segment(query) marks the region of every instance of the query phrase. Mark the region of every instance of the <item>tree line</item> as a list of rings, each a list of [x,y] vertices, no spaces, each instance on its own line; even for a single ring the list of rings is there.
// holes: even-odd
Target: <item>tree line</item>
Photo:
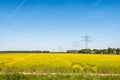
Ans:
[[[107,49],[88,49],[74,50],[67,50],[67,53],[83,53],[96,54],[120,54],[120,48],[110,48],[110,47]]]
[[[110,48],[110,47],[107,49],[88,49],[74,50],[68,50],[65,52],[52,52],[45,50],[47,51],[42,51],[38,50],[34,51],[0,51],[0,53],[79,53],[83,54],[81,53],[86,54],[86,53],[93,54],[120,54],[120,48]]]
[[[0,53],[49,53],[51,51],[43,51],[37,50],[39,51],[0,51]]]

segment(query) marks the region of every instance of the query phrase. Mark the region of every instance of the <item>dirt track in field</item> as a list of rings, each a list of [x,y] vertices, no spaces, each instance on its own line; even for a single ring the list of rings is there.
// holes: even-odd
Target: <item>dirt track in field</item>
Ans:
[[[26,75],[82,75],[95,76],[120,76],[120,74],[110,74],[96,73],[82,73],[84,74],[80,73],[37,73],[35,72],[31,73],[23,72],[19,72],[19,74]],[[0,75],[5,74],[11,74],[13,73],[8,73],[0,72]]]

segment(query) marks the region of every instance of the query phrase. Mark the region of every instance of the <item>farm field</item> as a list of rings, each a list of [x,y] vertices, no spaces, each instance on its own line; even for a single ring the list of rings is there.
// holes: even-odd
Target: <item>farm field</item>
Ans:
[[[7,53],[5,54],[0,54],[0,80],[5,80],[6,76],[6,75],[10,75],[6,77],[9,77],[15,75],[15,76],[20,77],[20,75],[23,76],[21,79],[26,76],[28,76],[25,80],[29,77],[31,77],[30,80],[38,80],[36,79],[32,79],[37,75],[39,75],[39,80],[50,80],[51,76],[53,79],[53,80],[57,80],[56,78],[57,76],[60,80],[60,77],[65,78],[64,80],[74,80],[81,77],[84,80],[89,80],[88,78],[90,78],[90,80],[93,78],[92,76],[94,76],[95,80],[113,80],[113,78],[116,80],[120,80],[120,55],[112,55],[94,54],[66,54],[61,53],[57,54],[53,53],[32,53]],[[87,76],[87,77],[85,76],[86,74]],[[47,76],[46,77],[46,78],[43,77]],[[11,80],[10,78],[9,80]]]

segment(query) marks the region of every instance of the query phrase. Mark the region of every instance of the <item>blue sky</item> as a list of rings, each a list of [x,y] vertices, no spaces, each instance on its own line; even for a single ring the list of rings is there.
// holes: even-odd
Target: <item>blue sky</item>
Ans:
[[[79,41],[79,46],[77,47],[78,49],[85,48],[83,38],[83,36],[87,35],[90,36],[89,48],[99,48],[116,47],[120,47],[120,35],[119,37],[120,31],[120,0],[0,0],[0,50],[52,50],[58,50],[58,47],[61,46],[62,50],[73,49],[75,49],[73,45],[75,41]]]

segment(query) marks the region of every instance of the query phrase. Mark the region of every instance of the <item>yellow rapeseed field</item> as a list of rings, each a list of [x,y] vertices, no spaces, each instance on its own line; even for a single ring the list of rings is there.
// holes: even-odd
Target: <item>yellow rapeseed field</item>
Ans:
[[[116,73],[116,74],[120,73],[120,55],[111,55],[93,54],[67,54],[58,53],[60,54],[51,53],[47,54],[47,53],[14,53],[10,53],[6,54],[0,54],[0,72],[30,72],[47,73],[80,73],[112,73]]]

